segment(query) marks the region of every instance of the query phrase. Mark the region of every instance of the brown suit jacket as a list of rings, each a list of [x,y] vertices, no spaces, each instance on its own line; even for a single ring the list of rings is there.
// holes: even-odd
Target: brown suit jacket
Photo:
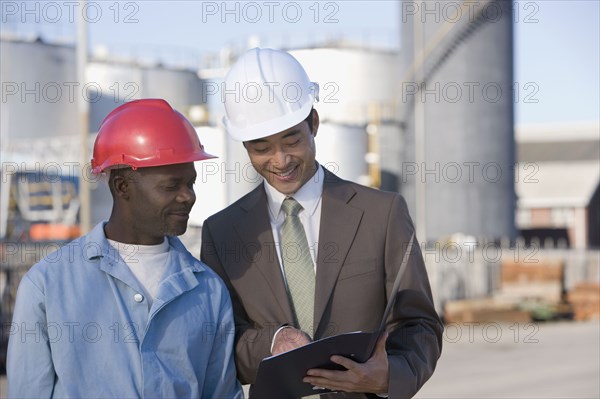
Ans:
[[[351,331],[376,331],[381,318],[396,275],[414,228],[404,199],[396,193],[383,192],[346,181],[325,170],[318,249],[314,319],[316,339]],[[270,346],[275,331],[283,324],[293,324],[293,315],[280,268],[269,219],[266,193],[262,185],[222,211],[208,218],[203,226],[201,259],[218,273],[229,288],[233,303],[236,325],[236,361],[238,376],[242,383],[254,383],[260,359],[270,356]],[[388,325],[389,336],[386,346],[390,368],[389,398],[412,397],[432,374],[441,352],[443,326],[434,308],[428,279],[419,245],[414,245],[406,273],[401,284],[396,305]],[[355,394],[342,397],[366,397]]]

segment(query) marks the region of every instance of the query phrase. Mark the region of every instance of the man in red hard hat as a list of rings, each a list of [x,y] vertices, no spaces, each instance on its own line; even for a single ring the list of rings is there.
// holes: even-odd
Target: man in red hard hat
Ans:
[[[127,103],[112,111],[102,123],[94,146],[93,173],[106,175],[113,200],[113,209],[108,221],[99,224],[89,233],[61,248],[32,267],[19,286],[13,321],[18,330],[9,338],[8,365],[9,397],[171,397],[236,398],[243,397],[233,361],[233,314],[227,289],[215,273],[191,255],[176,236],[185,233],[190,211],[195,201],[194,185],[196,174],[193,162],[215,157],[205,152],[191,124],[164,100],[146,99]]]

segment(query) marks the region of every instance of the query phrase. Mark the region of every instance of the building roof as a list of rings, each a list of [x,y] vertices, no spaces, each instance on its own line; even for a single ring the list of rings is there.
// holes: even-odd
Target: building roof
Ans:
[[[585,124],[559,125],[540,125],[516,128],[516,133],[518,166],[515,171],[516,190],[519,208],[560,207],[587,207],[600,181],[600,126],[597,122]]]
[[[537,125],[517,128],[515,133],[517,144],[517,161],[522,162],[548,162],[571,161],[583,161],[600,160],[600,126],[596,123],[581,123],[569,125]]]
[[[575,161],[573,162],[521,162],[515,172],[516,188],[518,199],[518,206],[522,208],[587,207],[599,183],[600,177],[600,165],[598,161]]]
[[[600,160],[600,142],[591,140],[578,140],[580,141],[558,142],[531,142],[519,143],[517,147],[517,159],[521,162],[549,162],[572,161],[585,161]]]
[[[596,122],[580,122],[582,123],[562,124],[537,124],[517,126],[515,130],[515,138],[518,143],[527,142],[559,142],[572,141],[591,140],[600,141],[600,123]]]

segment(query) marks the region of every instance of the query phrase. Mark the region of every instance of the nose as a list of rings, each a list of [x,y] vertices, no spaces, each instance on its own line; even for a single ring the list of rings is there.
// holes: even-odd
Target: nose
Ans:
[[[176,198],[178,202],[185,203],[191,203],[191,204],[195,203],[196,197],[193,187],[184,186],[179,192]]]
[[[281,149],[278,149],[274,154],[272,160],[272,164],[277,168],[281,169],[285,167],[289,161],[290,157],[289,156],[286,152]]]

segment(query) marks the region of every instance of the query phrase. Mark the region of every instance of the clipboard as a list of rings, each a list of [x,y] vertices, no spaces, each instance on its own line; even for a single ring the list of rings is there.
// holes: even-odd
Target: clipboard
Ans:
[[[379,337],[385,328],[387,320],[398,296],[394,294],[390,296],[383,316],[377,331],[369,333],[365,332],[354,332],[341,334],[321,339],[290,351],[263,359],[259,365],[256,381],[250,390],[250,399],[294,399],[310,395],[333,392],[328,389],[313,389],[312,385],[302,381],[309,369],[316,368],[335,370],[344,370],[343,367],[330,361],[330,356],[337,355],[349,358],[359,363],[364,363],[371,357]],[[414,232],[411,237],[393,286],[392,293],[397,293],[403,276],[406,271],[409,255],[412,250],[414,238]]]

